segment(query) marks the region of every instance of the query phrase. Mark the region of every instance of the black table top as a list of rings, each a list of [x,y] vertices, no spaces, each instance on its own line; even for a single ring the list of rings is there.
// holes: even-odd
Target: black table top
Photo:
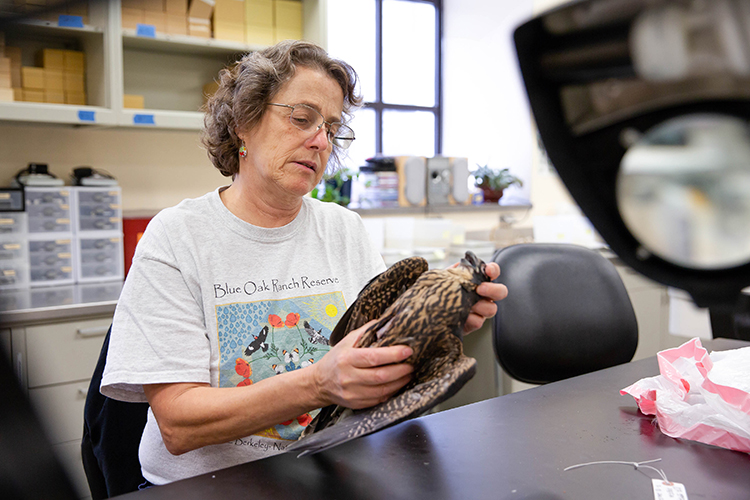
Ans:
[[[620,396],[619,390],[642,378],[659,374],[655,357],[408,421],[316,455],[299,458],[285,454],[122,496],[139,500],[178,498],[182,500],[243,498],[276,500],[293,499],[505,499],[546,500],[598,498],[612,500],[653,499],[651,480],[659,475],[655,472],[624,465],[595,465],[564,472],[567,466],[593,461],[612,460],[638,462],[659,458],[663,459],[652,465],[663,470],[671,481],[683,483],[690,499],[750,499],[750,455],[689,441],[671,438],[661,433],[653,418],[640,413],[632,396]],[[748,346],[747,342],[719,339],[703,343],[711,351]]]

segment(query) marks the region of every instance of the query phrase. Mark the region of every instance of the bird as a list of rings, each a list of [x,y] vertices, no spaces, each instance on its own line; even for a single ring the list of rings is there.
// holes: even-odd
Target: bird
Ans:
[[[354,346],[363,348],[396,345],[409,345],[414,353],[404,361],[414,366],[413,379],[386,402],[369,408],[355,410],[336,405],[324,407],[302,433],[299,439],[286,448],[287,452],[298,453],[298,457],[319,452],[425,413],[457,392],[476,373],[476,360],[463,354],[463,328],[473,305],[481,299],[476,289],[480,283],[491,281],[486,272],[486,264],[469,250],[457,266],[441,270],[428,270],[428,263],[422,257],[411,257],[398,262],[365,285],[355,301],[338,322],[330,337],[331,346],[335,345],[350,332],[377,318],[361,335]]]

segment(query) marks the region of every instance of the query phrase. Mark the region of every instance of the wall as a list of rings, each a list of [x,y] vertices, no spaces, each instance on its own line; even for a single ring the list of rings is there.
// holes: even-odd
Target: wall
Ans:
[[[534,216],[577,213],[578,209],[553,169],[547,163],[537,141],[536,131],[518,67],[512,37],[513,30],[536,13],[563,2],[560,0],[444,0],[443,81],[444,155],[469,156],[471,169],[478,163],[498,168],[507,167],[524,181],[523,189],[512,187],[505,193],[508,198],[514,197],[530,200],[533,206],[531,212],[515,225],[519,227],[531,227]]]
[[[472,163],[487,163],[499,167],[508,166],[526,182],[523,189],[512,188],[508,194],[530,199],[533,205],[532,215],[548,215],[568,210],[573,205],[557,178],[540,159],[533,124],[516,66],[510,35],[514,27],[546,4],[559,3],[559,0],[444,0],[444,153],[471,157]],[[140,211],[151,212],[177,203],[184,198],[198,196],[228,182],[212,167],[200,145],[199,133],[182,131],[80,128],[55,126],[0,124],[0,185],[6,185],[16,173],[30,162],[48,163],[52,172],[66,180],[74,167],[85,165],[106,170],[115,176],[123,187],[123,207],[126,212]],[[530,225],[533,217],[526,217],[520,225]]]
[[[154,212],[162,208],[173,205],[185,198],[199,196],[229,182],[212,166],[200,144],[199,132],[178,131],[86,128],[63,126],[13,125],[1,124],[0,129],[0,185],[7,185],[18,171],[26,167],[29,162],[47,163],[51,172],[67,181],[73,168],[81,165],[105,170],[116,177],[123,189],[123,208],[127,214],[135,211]]]

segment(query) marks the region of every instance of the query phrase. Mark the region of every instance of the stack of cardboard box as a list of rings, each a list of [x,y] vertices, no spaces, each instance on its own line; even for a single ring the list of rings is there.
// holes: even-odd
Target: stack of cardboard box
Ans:
[[[211,23],[215,1],[214,0],[191,0],[188,12],[188,35],[206,38],[212,38]]]
[[[11,58],[6,56],[6,51],[4,33],[0,32],[0,101],[14,101],[13,95],[11,73]]]
[[[182,35],[188,35],[187,10],[187,0],[122,0],[122,28],[137,29],[139,24],[153,26],[156,32],[167,34]]]
[[[247,44],[256,45],[272,45],[274,42],[274,0],[246,0],[245,4],[246,10],[245,40]]]
[[[44,48],[38,54],[37,62],[39,66],[20,66],[20,90],[16,92],[17,100],[32,102],[85,105],[86,101],[85,84],[85,58],[83,52],[78,51]],[[16,57],[20,65],[20,49]]]
[[[214,38],[245,43],[245,0],[215,0],[213,16],[213,34]]]
[[[139,24],[154,26],[155,32],[169,34],[186,34],[192,36],[225,40],[254,45],[269,45],[285,39],[301,39],[303,35],[302,4],[301,0],[189,0],[189,8],[187,0],[122,0],[122,27],[137,30]]]
[[[298,0],[245,0],[246,23],[245,28],[245,42],[254,45],[271,45],[284,39],[303,39],[303,21],[302,2]]]
[[[286,39],[298,39],[302,38],[303,29],[302,12],[302,3],[298,0],[274,0],[274,42],[278,42]]]

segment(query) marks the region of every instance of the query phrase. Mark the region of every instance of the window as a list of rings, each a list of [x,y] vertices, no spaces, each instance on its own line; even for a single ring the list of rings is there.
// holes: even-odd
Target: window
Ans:
[[[342,59],[352,65],[360,77],[360,91],[365,102],[364,107],[356,112],[351,123],[357,137],[344,160],[346,166],[355,169],[365,164],[365,159],[379,153],[390,156],[401,155],[435,156],[441,152],[441,81],[441,0],[328,0],[328,50],[331,56]]]

